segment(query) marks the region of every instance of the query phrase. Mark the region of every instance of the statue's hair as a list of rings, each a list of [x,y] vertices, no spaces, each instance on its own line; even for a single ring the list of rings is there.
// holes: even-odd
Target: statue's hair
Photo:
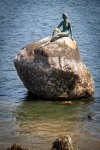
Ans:
[[[68,18],[68,14],[66,13],[61,14],[63,15],[67,18]]]

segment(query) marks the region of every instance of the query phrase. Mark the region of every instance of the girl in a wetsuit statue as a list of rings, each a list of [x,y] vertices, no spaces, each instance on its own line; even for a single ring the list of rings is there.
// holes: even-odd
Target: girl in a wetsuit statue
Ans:
[[[53,34],[51,40],[52,41],[54,40],[58,37],[70,37],[73,41],[72,34],[71,23],[70,22],[67,18],[67,14],[65,13],[62,14],[63,20],[60,24],[59,24],[57,28],[55,28],[54,32],[53,30]],[[61,32],[60,28],[62,25],[63,29]]]

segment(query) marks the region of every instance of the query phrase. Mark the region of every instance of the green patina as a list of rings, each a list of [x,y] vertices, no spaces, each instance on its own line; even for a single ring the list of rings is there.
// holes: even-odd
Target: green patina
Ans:
[[[55,28],[55,30],[53,32],[52,38],[51,39],[51,43],[54,39],[55,41],[55,38],[60,37],[71,37],[69,38],[73,39],[72,36],[72,30],[70,21],[67,19],[68,17],[66,13],[64,13],[62,14],[63,22],[62,20],[60,24],[59,24],[57,28]],[[62,30],[60,29],[62,26],[63,29]]]

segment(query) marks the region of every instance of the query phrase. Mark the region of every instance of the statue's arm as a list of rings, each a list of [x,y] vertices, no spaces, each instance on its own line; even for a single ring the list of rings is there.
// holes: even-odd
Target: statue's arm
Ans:
[[[72,31],[71,22],[69,20],[69,29],[71,37],[72,37]]]
[[[62,25],[62,21],[58,26],[57,28],[60,28]]]

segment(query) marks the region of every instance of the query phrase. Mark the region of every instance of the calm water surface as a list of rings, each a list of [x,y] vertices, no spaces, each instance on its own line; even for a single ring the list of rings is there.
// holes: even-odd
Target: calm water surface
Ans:
[[[52,142],[59,136],[68,134],[71,135],[73,142],[78,146],[80,150],[100,150],[100,83],[100,79],[99,75],[100,67],[100,0],[76,0],[55,0],[51,1],[47,0],[23,0],[25,1],[17,0],[0,0],[0,150],[6,150],[6,148],[14,143],[19,143],[29,147],[35,150],[50,150]],[[73,35],[78,44],[80,50],[81,56],[93,76],[95,82],[96,90],[92,98],[80,100],[71,101],[68,103],[63,102],[38,99],[30,96],[22,83],[19,78],[16,72],[13,62],[14,57],[19,52],[21,48],[30,43],[51,35],[53,30],[59,23],[62,20],[61,15],[63,12],[67,12],[71,21],[73,30]],[[94,120],[88,121],[87,117],[89,113],[90,114],[94,115]]]

